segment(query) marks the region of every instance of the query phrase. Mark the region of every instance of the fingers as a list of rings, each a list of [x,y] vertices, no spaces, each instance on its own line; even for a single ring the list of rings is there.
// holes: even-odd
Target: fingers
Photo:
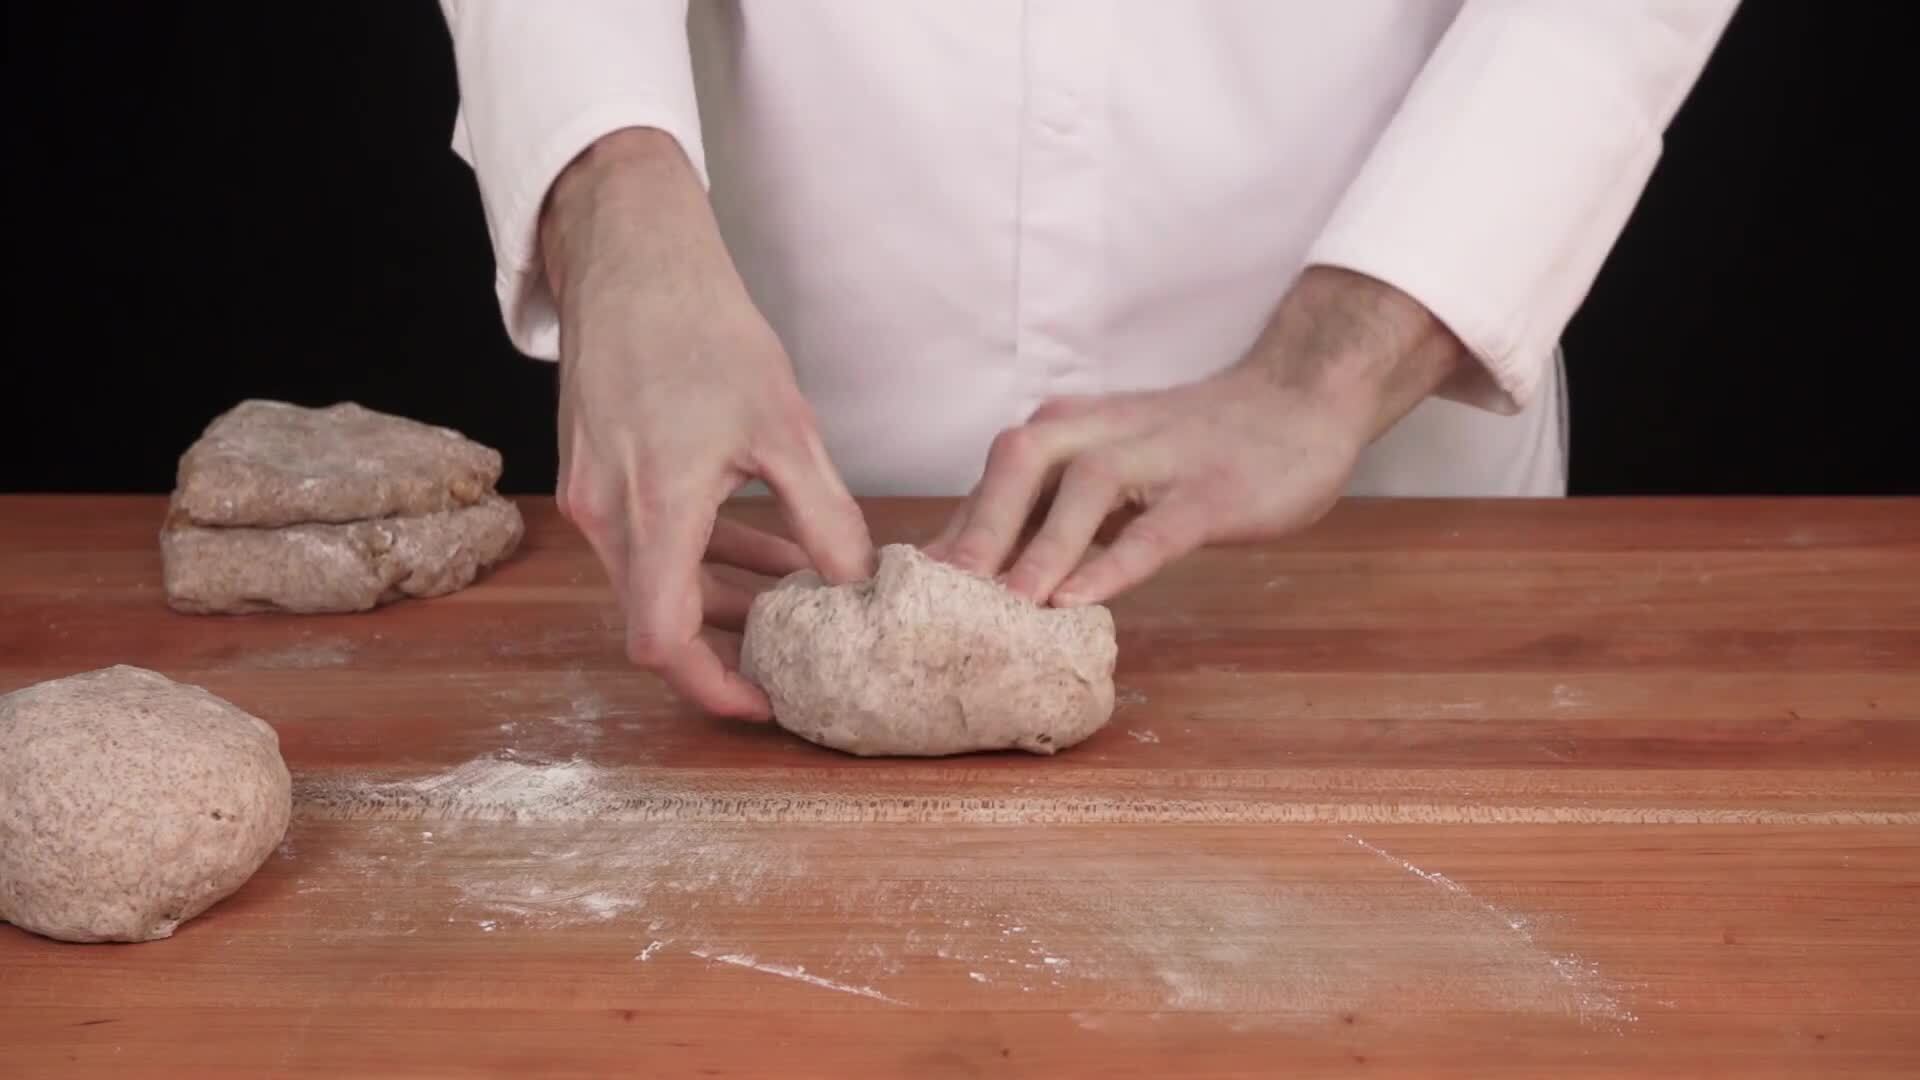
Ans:
[[[729,671],[739,671],[742,652],[742,636],[735,633],[710,628],[702,631],[702,636],[710,648]]]
[[[971,500],[962,501],[946,519],[940,531],[921,545],[922,549],[929,557],[942,561],[947,561],[953,539],[965,524]]]
[[[998,572],[1016,546],[1028,518],[1047,489],[1053,484],[1058,463],[1072,453],[1071,430],[1063,426],[1031,424],[1002,432],[992,443],[981,479],[935,546],[936,556],[962,570],[991,576]]]
[[[564,478],[557,490],[557,500],[561,512],[582,533],[608,576],[614,593],[624,609],[626,605],[628,572],[628,542],[625,505],[620,498],[595,485],[567,482]]]
[[[1031,434],[1015,435],[1013,428],[1002,432],[989,449],[989,456],[981,481],[955,508],[945,521],[940,532],[922,545],[923,552],[937,560],[952,563],[955,543],[968,525],[985,481],[996,473],[1014,466],[1006,463],[1008,458],[1023,453],[1022,448],[1010,444],[1021,438],[1032,439]],[[1026,426],[1075,415],[1094,399],[1058,398],[1044,403],[1026,418]],[[1044,494],[1046,488],[1042,484],[1040,493],[1028,508],[1029,516]]]
[[[705,554],[706,561],[732,566],[770,577],[780,577],[809,567],[807,552],[792,541],[723,517],[717,518]]]
[[[764,693],[733,671],[699,632],[709,613],[721,625],[742,623],[753,594],[746,588],[710,579],[700,566],[706,525],[698,511],[676,515],[660,512],[644,515],[634,512],[638,499],[619,500],[599,486],[577,483],[563,489],[568,518],[583,532],[608,574],[627,618],[626,652],[633,662],[660,675],[670,688],[693,704],[717,715],[762,720],[771,714]],[[730,550],[739,537],[730,533],[721,548]]]
[[[763,692],[734,671],[737,661],[727,662],[701,632],[708,617],[719,626],[743,626],[752,594],[735,586],[718,586],[714,592],[706,594],[697,586],[685,594],[691,597],[691,606],[682,608],[686,601],[666,598],[679,596],[678,584],[660,588],[658,597],[637,597],[628,614],[627,651],[633,662],[658,674],[676,693],[699,708],[719,716],[761,721],[770,717],[770,706]],[[703,601],[710,606],[711,616],[703,612]],[[707,583],[701,574],[695,578],[701,586]],[[635,571],[636,581],[643,571]]]
[[[701,588],[703,604],[703,621],[705,625],[735,632],[742,631],[758,590],[732,581],[723,580],[709,569],[703,569]]]
[[[737,650],[733,650],[732,661],[726,660],[706,638],[697,633],[692,638],[683,642],[671,659],[655,668],[669,687],[684,698],[715,715],[746,720],[763,721],[771,718],[771,705],[763,692],[737,672]]]
[[[966,525],[977,500],[970,496],[957,506],[939,535],[923,548],[929,556],[944,562],[950,562],[954,541]],[[1048,513],[1057,483],[1050,478],[1033,503],[1012,547],[1014,551],[1021,549],[1037,530]],[[1004,566],[1007,558],[1003,558],[999,561]]]
[[[1061,481],[1066,463],[1138,432],[1145,419],[1123,394],[1103,397],[1062,397],[1045,402],[1024,425],[1001,432],[990,449],[981,480],[928,550],[935,557],[977,574],[996,574],[1020,546],[1030,520]],[[1075,529],[1084,509],[1076,509],[1070,521]]]
[[[1008,589],[1037,601],[1044,601],[1081,560],[1105,519],[1122,499],[1123,483],[1121,471],[1099,454],[1081,457],[1066,469],[1042,527],[1026,545],[1005,578]]]
[[[760,472],[780,503],[786,521],[811,564],[830,585],[867,579],[874,571],[876,556],[865,519],[819,442],[809,431],[795,446],[767,458]]]
[[[1121,530],[1109,547],[1087,561],[1065,579],[1052,594],[1052,604],[1063,607],[1102,603],[1148,579],[1165,565],[1199,547],[1207,538],[1209,526],[1209,507],[1201,500],[1177,489]]]
[[[636,491],[628,497],[628,564],[626,576],[627,652],[631,661],[660,675],[679,694],[708,711],[725,716],[756,716],[765,710],[764,696],[729,671],[699,634],[705,620],[706,587],[710,579],[701,562],[715,525],[716,502],[695,495],[689,486],[676,485],[674,490],[655,491],[650,498]],[[726,593],[716,595],[728,607],[738,606]]]
[[[625,594],[629,626],[628,649],[635,662],[651,667],[670,661],[684,643],[695,635],[702,621],[702,556],[711,519],[699,522],[700,510],[684,505],[652,512],[630,511],[629,561]]]

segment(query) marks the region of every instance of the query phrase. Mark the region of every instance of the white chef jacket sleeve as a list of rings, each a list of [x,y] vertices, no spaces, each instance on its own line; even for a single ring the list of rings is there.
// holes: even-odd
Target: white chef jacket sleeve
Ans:
[[[439,0],[452,38],[460,97],[451,148],[474,170],[496,263],[496,292],[510,340],[526,355],[552,360],[558,356],[557,313],[538,258],[538,217],[549,187],[568,163],[601,136],[626,127],[658,128],[677,139],[704,185],[707,181],[686,26],[687,0]]]
[[[1531,399],[1548,369],[1559,337],[1588,292],[1642,193],[1661,151],[1665,130],[1693,86],[1737,5],[1737,0],[1466,0],[1311,249],[1307,262],[1351,269],[1384,281],[1420,300],[1480,361],[1440,393],[1502,414],[1516,411]]]

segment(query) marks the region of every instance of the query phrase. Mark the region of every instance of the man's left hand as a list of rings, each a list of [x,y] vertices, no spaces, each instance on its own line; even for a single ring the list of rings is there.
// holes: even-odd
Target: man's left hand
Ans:
[[[995,440],[981,480],[927,550],[935,557],[976,573],[1000,575],[1011,590],[1054,606],[1100,603],[1143,582],[1170,562],[1205,544],[1258,541],[1285,535],[1314,523],[1339,499],[1363,449],[1445,381],[1466,358],[1461,344],[1418,303],[1379,281],[1346,271],[1317,267],[1302,274],[1245,360],[1213,376],[1171,389],[1052,401]],[[1095,539],[1116,513],[1131,517],[1103,550],[1094,551]]]

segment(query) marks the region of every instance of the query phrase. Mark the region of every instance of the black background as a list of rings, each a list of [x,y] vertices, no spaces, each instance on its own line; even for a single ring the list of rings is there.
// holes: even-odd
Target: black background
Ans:
[[[318,404],[343,399],[455,426],[505,452],[510,493],[550,491],[554,467],[552,370],[508,346],[491,291],[492,266],[472,177],[447,147],[456,96],[450,51],[437,5],[425,0],[313,4],[8,4],[6,47],[12,279],[6,360],[0,368],[0,490],[166,492],[178,454],[212,416],[245,396]],[[1566,339],[1572,372],[1574,493],[1920,493],[1920,436],[1913,423],[1906,276],[1886,269],[1910,241],[1911,169],[1896,158],[1913,144],[1900,6],[1748,0],[1673,128],[1655,181]]]

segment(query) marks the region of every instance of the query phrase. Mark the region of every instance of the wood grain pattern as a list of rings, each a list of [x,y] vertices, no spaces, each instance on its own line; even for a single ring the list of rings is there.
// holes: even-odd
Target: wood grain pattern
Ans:
[[[64,946],[0,926],[0,1036],[10,1075],[1151,1076],[1376,1074],[1434,1076],[1898,1076],[1920,1071],[1920,506],[1900,500],[1350,501],[1314,530],[1281,544],[1201,552],[1119,602],[1121,707],[1107,730],[1058,758],[1010,754],[910,762],[847,759],[772,730],[693,714],[623,659],[618,616],[591,555],[545,500],[529,499],[524,553],[467,592],[354,616],[175,617],[159,602],[156,498],[0,498],[0,690],[118,661],[205,685],[273,722],[298,781],[296,821],[283,848],[244,889],[164,942],[135,946]],[[880,539],[922,537],[942,518],[943,502],[877,501],[868,510]]]

